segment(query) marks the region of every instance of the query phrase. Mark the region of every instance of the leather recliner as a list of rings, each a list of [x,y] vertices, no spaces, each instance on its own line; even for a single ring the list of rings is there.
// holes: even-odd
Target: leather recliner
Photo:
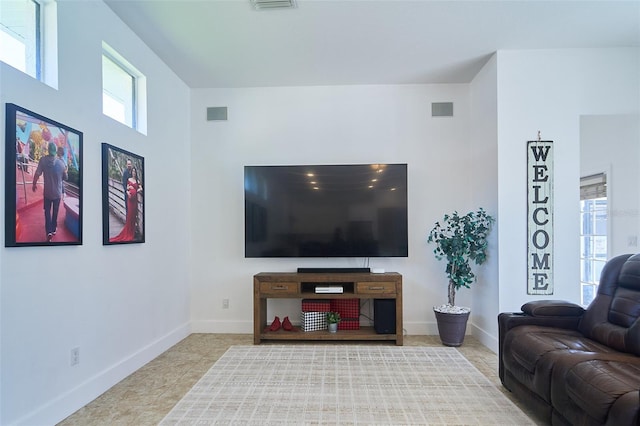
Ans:
[[[554,425],[640,425],[640,254],[618,256],[608,261],[603,269],[596,297],[586,310],[578,305],[562,301],[542,300],[523,304],[521,313],[502,313],[498,315],[499,331],[499,375],[503,385],[539,415],[542,420]]]

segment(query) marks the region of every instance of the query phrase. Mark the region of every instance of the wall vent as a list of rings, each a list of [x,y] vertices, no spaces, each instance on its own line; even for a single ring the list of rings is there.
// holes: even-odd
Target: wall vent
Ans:
[[[256,10],[286,9],[295,8],[296,4],[294,0],[250,0],[252,7]]]
[[[453,117],[453,102],[433,102],[432,105],[432,117]]]
[[[223,121],[227,120],[227,107],[208,107],[207,110],[207,121]]]

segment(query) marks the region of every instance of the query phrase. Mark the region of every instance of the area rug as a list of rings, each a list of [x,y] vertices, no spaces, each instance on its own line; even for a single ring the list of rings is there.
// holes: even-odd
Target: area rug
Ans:
[[[224,424],[253,425],[349,424],[368,425],[534,425],[532,421],[454,348],[365,345],[282,345],[232,346],[176,405],[162,421],[160,425],[201,425]]]

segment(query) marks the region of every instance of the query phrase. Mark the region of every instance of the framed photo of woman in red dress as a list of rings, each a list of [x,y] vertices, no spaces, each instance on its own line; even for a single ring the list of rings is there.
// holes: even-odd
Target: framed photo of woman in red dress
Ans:
[[[140,156],[103,142],[102,147],[103,216],[103,245],[139,243],[145,243],[144,172],[144,158]]]

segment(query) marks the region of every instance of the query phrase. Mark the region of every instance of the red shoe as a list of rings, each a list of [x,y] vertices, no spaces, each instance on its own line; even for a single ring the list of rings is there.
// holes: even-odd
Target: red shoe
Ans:
[[[267,327],[266,331],[270,331],[273,332],[278,331],[281,327],[281,322],[278,316],[276,316],[273,321],[269,327]]]
[[[289,317],[284,317],[284,319],[282,322],[282,329],[286,331],[298,331],[298,329],[293,326],[289,320]]]

